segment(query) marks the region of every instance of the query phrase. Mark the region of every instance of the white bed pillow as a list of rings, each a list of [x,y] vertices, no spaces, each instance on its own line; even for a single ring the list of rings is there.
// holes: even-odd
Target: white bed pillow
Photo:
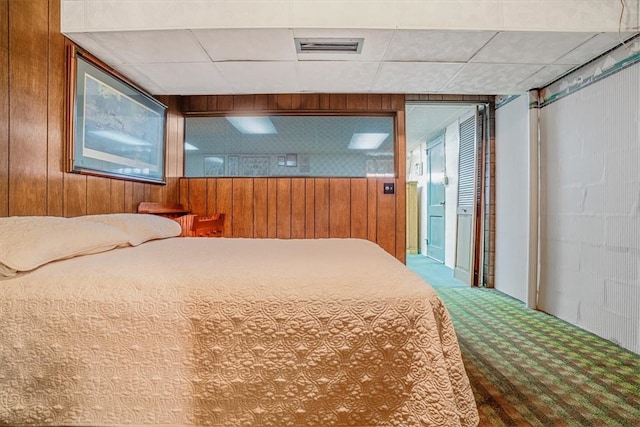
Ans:
[[[115,227],[127,234],[129,243],[133,246],[137,246],[149,240],[161,239],[179,236],[182,231],[180,224],[174,220],[156,215],[146,214],[118,213],[120,214],[107,214],[83,216],[78,218],[86,221],[90,221],[104,224]]]
[[[21,271],[29,271],[47,263],[58,260],[105,251],[128,243],[128,236],[117,228],[102,224],[83,221],[73,218],[69,218],[46,216],[15,216],[0,218],[0,275],[7,277],[12,276]]]

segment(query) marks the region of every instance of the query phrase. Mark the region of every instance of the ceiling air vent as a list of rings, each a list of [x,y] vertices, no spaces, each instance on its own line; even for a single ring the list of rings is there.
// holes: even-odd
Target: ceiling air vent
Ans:
[[[296,38],[295,40],[297,53],[314,53],[359,54],[361,51],[364,39],[360,38]]]

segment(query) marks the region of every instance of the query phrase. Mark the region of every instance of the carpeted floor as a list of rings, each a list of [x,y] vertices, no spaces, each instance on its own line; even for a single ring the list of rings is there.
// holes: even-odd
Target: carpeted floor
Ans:
[[[446,304],[454,322],[465,364],[479,408],[482,426],[640,426],[640,356],[547,314],[529,309],[521,302],[492,289],[471,288],[453,279],[451,270],[420,255],[407,256],[407,265],[434,286]]]

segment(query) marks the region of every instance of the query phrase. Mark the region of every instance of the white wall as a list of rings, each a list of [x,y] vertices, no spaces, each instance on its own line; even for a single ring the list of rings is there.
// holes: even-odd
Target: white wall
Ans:
[[[640,64],[636,64],[590,85],[541,109],[540,191],[541,195],[541,233],[539,306],[543,310],[640,354]]]
[[[522,301],[526,301],[528,280],[529,216],[529,162],[529,97],[527,93],[496,109],[496,195],[495,288],[498,290]]]

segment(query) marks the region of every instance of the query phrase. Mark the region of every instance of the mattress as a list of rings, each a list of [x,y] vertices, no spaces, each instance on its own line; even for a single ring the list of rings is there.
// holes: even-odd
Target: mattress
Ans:
[[[169,238],[49,263],[34,270],[0,282],[0,425],[79,425],[292,426],[473,426],[478,424],[478,414],[449,314],[437,294],[426,282],[372,242],[356,239],[320,239],[314,240]]]

